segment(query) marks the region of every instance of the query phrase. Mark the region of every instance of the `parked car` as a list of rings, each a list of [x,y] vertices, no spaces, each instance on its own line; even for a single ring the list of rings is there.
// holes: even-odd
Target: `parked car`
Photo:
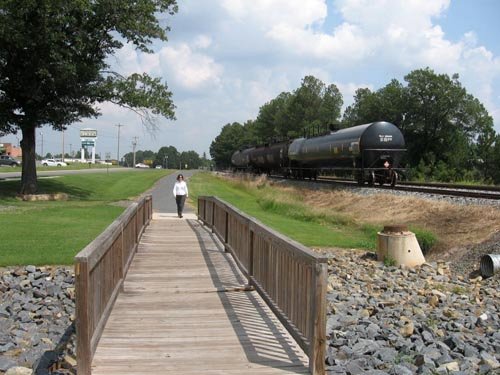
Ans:
[[[162,169],[162,166],[160,165],[156,165],[155,169]]]
[[[20,166],[21,163],[17,160],[13,159],[11,156],[7,155],[0,155],[0,166],[4,165],[13,167]]]
[[[41,161],[41,164],[44,166],[59,166],[57,167],[63,166],[67,166],[67,163],[64,162],[60,160],[52,159],[45,159]]]
[[[149,165],[147,165],[143,163],[137,163],[135,166],[135,168],[150,168]]]

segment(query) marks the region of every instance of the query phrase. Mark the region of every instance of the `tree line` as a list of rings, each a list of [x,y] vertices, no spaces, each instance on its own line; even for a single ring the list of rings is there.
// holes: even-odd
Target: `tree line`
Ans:
[[[135,163],[144,163],[149,165],[152,167],[161,166],[162,168],[179,169],[188,169],[211,168],[211,161],[207,159],[206,152],[201,157],[196,151],[179,151],[173,146],[163,146],[156,153],[150,150],[138,150],[135,154]],[[134,166],[134,152],[129,152],[123,156],[125,166],[132,167]]]
[[[335,84],[327,85],[313,76],[304,77],[299,88],[291,92],[283,92],[260,108],[256,119],[241,124],[237,122],[226,124],[210,146],[210,154],[218,167],[229,167],[232,153],[238,149],[279,140],[298,138],[320,126],[342,128],[378,121],[388,121],[399,127],[404,135],[408,150],[406,160],[410,178],[443,181],[473,181],[500,184],[500,135],[495,132],[492,118],[482,103],[465,89],[460,82],[458,75],[437,74],[429,68],[413,70],[404,77],[404,82],[393,79],[385,86],[375,91],[365,88],[358,89],[354,96],[354,102],[342,112],[343,98]]]

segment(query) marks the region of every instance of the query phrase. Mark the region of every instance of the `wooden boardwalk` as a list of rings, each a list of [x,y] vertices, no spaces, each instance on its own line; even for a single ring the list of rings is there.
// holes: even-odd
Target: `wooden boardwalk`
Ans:
[[[255,291],[237,291],[246,282],[229,255],[224,250],[209,231],[196,220],[194,215],[188,215],[182,220],[167,214],[155,214],[140,243],[138,251],[125,280],[123,292],[119,295],[98,345],[92,364],[92,375],[168,374],[283,374],[308,373],[308,358]]]

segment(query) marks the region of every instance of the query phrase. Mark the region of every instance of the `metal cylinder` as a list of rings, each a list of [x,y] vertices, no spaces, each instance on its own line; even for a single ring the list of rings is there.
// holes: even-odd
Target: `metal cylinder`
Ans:
[[[500,270],[500,254],[487,254],[483,256],[482,256],[480,264],[480,270],[483,277],[491,277],[496,271]]]

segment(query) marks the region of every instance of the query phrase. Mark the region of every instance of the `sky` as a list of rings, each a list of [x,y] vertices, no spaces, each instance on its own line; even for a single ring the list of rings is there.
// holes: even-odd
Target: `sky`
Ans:
[[[132,141],[137,142],[136,149],[158,151],[160,147],[172,145],[180,151],[192,150],[209,155],[209,146],[225,124],[255,119],[261,106],[283,92],[296,90],[306,75],[312,75],[328,84],[336,84],[342,93],[345,107],[353,102],[353,95],[358,88],[377,90],[394,78],[404,83],[404,76],[413,70],[428,67],[438,73],[459,74],[462,85],[483,103],[494,120],[496,132],[500,133],[500,24],[496,18],[500,12],[500,0],[200,0],[179,0],[179,12],[173,16],[160,16],[162,23],[171,26],[167,43],[154,43],[154,54],[142,54],[127,44],[108,60],[113,68],[122,74],[142,72],[164,79],[171,91],[176,108],[176,121],[159,119],[157,131],[152,132],[144,127],[136,114],[111,104],[100,104],[102,116],[73,124],[64,132],[64,152],[75,152],[80,146],[79,130],[83,128],[96,129],[98,134],[96,152],[104,158],[115,158],[133,150]],[[43,152],[62,153],[63,135],[44,126],[37,134],[37,153],[41,153],[43,137]],[[0,142],[19,143],[19,135],[0,138]]]

